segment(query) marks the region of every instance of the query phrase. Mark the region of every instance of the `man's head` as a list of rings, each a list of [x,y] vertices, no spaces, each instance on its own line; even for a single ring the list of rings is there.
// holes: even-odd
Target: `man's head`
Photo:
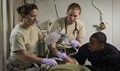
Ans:
[[[103,48],[105,43],[106,43],[107,38],[105,34],[101,32],[97,32],[93,34],[92,34],[89,40],[89,49],[91,52],[95,52],[99,51]]]
[[[78,18],[81,13],[81,9],[80,5],[76,3],[71,3],[73,4],[70,4],[67,10],[67,21],[70,23],[74,23]]]

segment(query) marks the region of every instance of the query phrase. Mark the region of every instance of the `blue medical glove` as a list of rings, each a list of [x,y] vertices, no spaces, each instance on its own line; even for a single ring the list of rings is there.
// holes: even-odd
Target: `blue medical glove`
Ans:
[[[68,55],[67,57],[66,53],[57,52],[57,54],[56,55],[60,58],[64,60],[67,60],[68,59]]]
[[[57,65],[57,62],[53,59],[45,59],[45,57],[42,61],[42,64],[47,64],[45,65],[52,66]]]
[[[80,43],[76,40],[72,40],[70,44],[71,47],[76,48],[79,44]]]

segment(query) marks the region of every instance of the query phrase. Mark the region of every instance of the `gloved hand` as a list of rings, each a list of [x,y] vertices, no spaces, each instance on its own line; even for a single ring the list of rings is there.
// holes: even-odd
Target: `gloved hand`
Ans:
[[[60,58],[64,60],[67,60],[68,59],[68,55],[67,57],[66,53],[57,52],[57,54],[56,55]]]
[[[47,64],[45,65],[52,66],[57,65],[57,62],[53,59],[45,59],[45,57],[42,61],[42,64]]]
[[[79,44],[80,43],[76,40],[72,40],[70,44],[71,47],[76,48]]]

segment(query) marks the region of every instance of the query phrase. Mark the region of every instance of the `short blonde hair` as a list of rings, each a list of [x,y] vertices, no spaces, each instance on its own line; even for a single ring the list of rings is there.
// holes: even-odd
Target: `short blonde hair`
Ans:
[[[81,14],[81,8],[79,4],[75,3],[73,3],[69,5],[67,10],[67,14],[69,10],[74,9],[78,9],[80,12],[79,14]]]

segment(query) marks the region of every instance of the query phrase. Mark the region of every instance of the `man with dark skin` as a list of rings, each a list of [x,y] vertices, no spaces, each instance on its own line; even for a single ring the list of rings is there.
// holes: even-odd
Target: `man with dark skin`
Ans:
[[[79,50],[79,51],[74,57],[78,62],[78,63],[83,65],[88,58],[88,61],[92,64],[90,65],[86,65],[86,67],[87,67],[92,71],[118,71],[119,67],[119,55],[120,57],[118,49],[114,46],[108,43],[106,43],[107,39],[106,35],[104,33],[100,32],[95,32],[97,33],[92,34],[89,40],[89,43],[84,44]]]

